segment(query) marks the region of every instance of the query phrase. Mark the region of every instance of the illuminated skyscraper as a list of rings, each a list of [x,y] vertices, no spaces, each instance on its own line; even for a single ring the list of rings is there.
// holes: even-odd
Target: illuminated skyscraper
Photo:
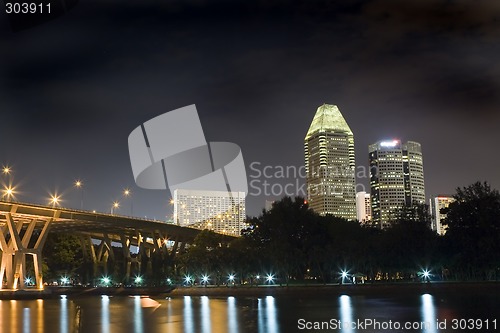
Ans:
[[[418,142],[409,141],[403,144],[398,140],[381,141],[369,146],[370,175],[372,214],[373,223],[378,226],[383,227],[394,218],[397,211],[405,206],[410,207],[416,204],[425,204],[425,194],[423,164],[421,146]]]
[[[352,220],[356,220],[355,175],[355,158],[353,133],[336,105],[324,104],[318,108],[305,138],[305,160],[308,201],[311,208],[318,213],[322,215],[330,214]]]
[[[357,192],[356,197],[357,220],[361,223],[364,224],[371,221],[372,217],[371,216],[371,205],[370,194],[363,191],[358,193]]]
[[[446,216],[446,212],[442,211],[449,207],[450,204],[456,200],[450,195],[439,195],[430,199],[431,224],[431,229],[435,231],[440,235],[446,234],[447,226],[442,223]]]
[[[246,216],[245,209],[245,192],[211,191],[176,189],[174,192],[174,219],[178,225],[200,229],[206,229],[221,233],[236,236],[240,236],[241,229],[244,229]]]

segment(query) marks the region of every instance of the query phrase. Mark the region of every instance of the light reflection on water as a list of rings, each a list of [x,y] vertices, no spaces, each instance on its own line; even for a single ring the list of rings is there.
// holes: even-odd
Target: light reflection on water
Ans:
[[[211,325],[210,306],[209,302],[210,302],[207,296],[201,296],[201,305],[202,303],[201,310],[201,315],[202,331],[207,333],[211,333]]]
[[[436,311],[434,303],[434,297],[429,294],[423,294],[421,297],[421,318],[424,323],[429,323],[425,331],[431,333],[436,333],[437,331],[435,323],[436,321]]]
[[[143,333],[143,319],[141,301],[141,297],[139,296],[134,296],[134,316],[133,314],[134,322],[134,332],[137,333]]]
[[[23,332],[25,333],[29,333],[30,329],[30,318],[31,320],[30,312],[30,308],[24,308],[23,311]]]
[[[339,320],[345,325],[343,326],[342,327],[342,331],[345,332],[355,332],[350,324],[354,322],[352,311],[351,299],[350,296],[344,295],[343,295],[339,297]]]
[[[61,328],[60,332],[63,333],[68,333],[68,310],[67,299],[66,295],[62,295],[61,297],[60,304],[60,317],[59,315]]]
[[[104,333],[108,333],[110,332],[110,328],[109,307],[109,296],[105,295],[101,296],[101,315],[102,321],[101,332]]]
[[[43,300],[39,299],[36,301],[37,307],[37,317],[36,332],[40,333],[44,332],[44,317]]]
[[[270,333],[275,332],[279,332],[278,315],[277,306],[276,308],[275,298],[272,296],[268,296],[263,299],[259,298],[258,301],[258,332],[261,333],[269,332]]]
[[[184,332],[187,333],[194,333],[193,320],[193,314],[192,307],[191,296],[184,296],[184,305],[183,310],[184,316],[183,324],[184,322]]]
[[[261,298],[247,297],[226,297],[188,296],[154,300],[146,297],[112,297],[106,296],[77,299],[62,297],[58,300],[25,300],[0,301],[0,332],[22,333],[26,332],[71,333],[90,332],[113,333],[154,333],[158,332],[187,333],[255,333],[274,333],[296,331],[298,319],[329,321],[333,317],[344,323],[356,322],[358,316],[365,318],[376,318],[380,320],[416,320],[431,323],[423,332],[435,333],[442,332],[436,328],[435,323],[440,311],[456,311],[465,313],[467,299],[461,305],[456,302],[447,302],[441,298],[437,302],[435,296],[429,294],[417,295],[398,298],[370,298],[362,296],[294,296],[266,296]],[[343,326],[342,330],[336,331],[353,333],[363,331],[350,326]],[[81,313],[81,318],[75,319]]]
[[[234,332],[238,332],[238,319],[237,314],[236,301],[235,297],[231,296],[227,298],[227,313],[228,321],[227,319],[228,327],[228,331],[232,333]]]

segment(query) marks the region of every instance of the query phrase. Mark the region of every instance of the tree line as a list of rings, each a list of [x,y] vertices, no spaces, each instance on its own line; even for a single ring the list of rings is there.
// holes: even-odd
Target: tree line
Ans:
[[[330,283],[343,282],[342,271],[349,276],[361,276],[369,282],[386,281],[421,281],[423,270],[428,272],[431,280],[498,280],[500,276],[500,193],[487,183],[478,182],[469,186],[457,189],[455,200],[446,210],[447,217],[444,222],[448,228],[445,236],[439,236],[430,229],[430,219],[428,209],[424,206],[400,209],[388,228],[379,229],[333,216],[320,216],[310,209],[303,197],[285,197],[274,203],[270,210],[263,210],[259,216],[248,218],[248,226],[239,237],[228,242],[227,238],[208,230],[202,231],[190,246],[172,260],[153,257],[155,270],[148,280],[161,285],[168,278],[175,283],[207,283],[221,285],[229,283],[228,276],[234,276],[232,283],[265,284],[265,277],[272,277],[273,283],[287,284],[294,283]],[[48,274],[77,274],[88,277],[77,244],[62,238],[49,241],[44,250]],[[115,267],[116,280],[120,279],[121,271]]]

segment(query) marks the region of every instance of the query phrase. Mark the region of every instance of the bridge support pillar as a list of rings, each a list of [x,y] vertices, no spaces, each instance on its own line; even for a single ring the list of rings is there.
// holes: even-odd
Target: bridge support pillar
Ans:
[[[108,234],[104,234],[101,242],[98,247],[97,254],[93,259],[94,259],[95,274],[97,274],[98,266],[103,266],[103,272],[106,276],[108,273],[108,259],[111,258],[114,262],[114,254],[112,248],[110,239]]]
[[[132,257],[130,249],[132,243],[131,238],[132,237],[121,234],[120,237],[123,252],[125,269],[125,282],[128,284],[130,281],[132,270],[132,264],[135,264],[138,276],[140,274],[140,262],[137,257],[133,258]],[[141,237],[139,233],[137,236],[138,243],[140,244]]]
[[[85,278],[87,283],[96,277],[97,273],[97,269],[96,264],[97,261],[96,256],[94,245],[91,237],[86,235],[81,235],[80,240],[82,249],[83,257],[85,263],[91,272],[91,274],[87,274]]]
[[[108,234],[103,234],[102,239],[96,238],[94,240],[100,240],[100,242],[96,249],[94,245],[93,239],[91,236],[83,236],[80,238],[81,242],[82,250],[84,257],[88,264],[92,263],[92,277],[94,280],[98,278],[100,273],[107,275],[108,273],[108,259],[111,258],[114,262],[114,255],[111,244],[111,241]],[[102,266],[102,272],[100,269]]]
[[[54,218],[58,217],[60,213],[55,210],[54,217],[42,221],[35,219],[31,220],[25,230],[21,239],[24,222],[21,220],[16,223],[11,216],[18,210],[15,204],[9,213],[5,213],[6,221],[6,225],[0,229],[0,248],[2,252],[2,261],[0,265],[0,289],[3,289],[3,282],[5,277],[7,281],[6,289],[25,289],[26,269],[26,255],[33,255],[33,260],[35,275],[35,286],[39,289],[43,289],[43,279],[41,266],[42,260],[42,251],[48,232],[50,225]],[[31,249],[29,246],[36,224],[42,222],[43,227],[37,238],[35,245]],[[11,235],[7,242],[7,235]]]

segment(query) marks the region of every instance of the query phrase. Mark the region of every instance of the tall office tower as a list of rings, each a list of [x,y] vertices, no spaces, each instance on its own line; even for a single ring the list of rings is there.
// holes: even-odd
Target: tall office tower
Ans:
[[[410,207],[416,204],[425,204],[425,194],[423,164],[421,146],[418,142],[409,141],[403,144],[398,140],[391,141],[381,141],[369,146],[370,178],[372,214],[373,224],[383,228],[394,218],[397,211],[405,206]]]
[[[337,106],[324,104],[318,108],[305,138],[305,160],[307,191],[309,205],[313,210],[321,215],[329,214],[352,220],[356,220],[355,177],[355,163],[354,140],[353,134]]]
[[[446,217],[446,213],[441,211],[449,207],[450,204],[456,200],[450,195],[439,195],[430,199],[431,224],[431,229],[435,231],[440,235],[444,235],[448,227],[442,223]]]
[[[196,228],[201,230],[208,229],[220,233],[236,236],[240,236],[240,232],[245,226],[245,192],[211,191],[176,189],[174,192],[174,219],[178,225]]]
[[[362,192],[358,192],[356,195],[356,199],[357,219],[358,221],[363,224],[368,223],[370,222],[372,218],[371,209],[371,205],[370,194],[363,191]]]

